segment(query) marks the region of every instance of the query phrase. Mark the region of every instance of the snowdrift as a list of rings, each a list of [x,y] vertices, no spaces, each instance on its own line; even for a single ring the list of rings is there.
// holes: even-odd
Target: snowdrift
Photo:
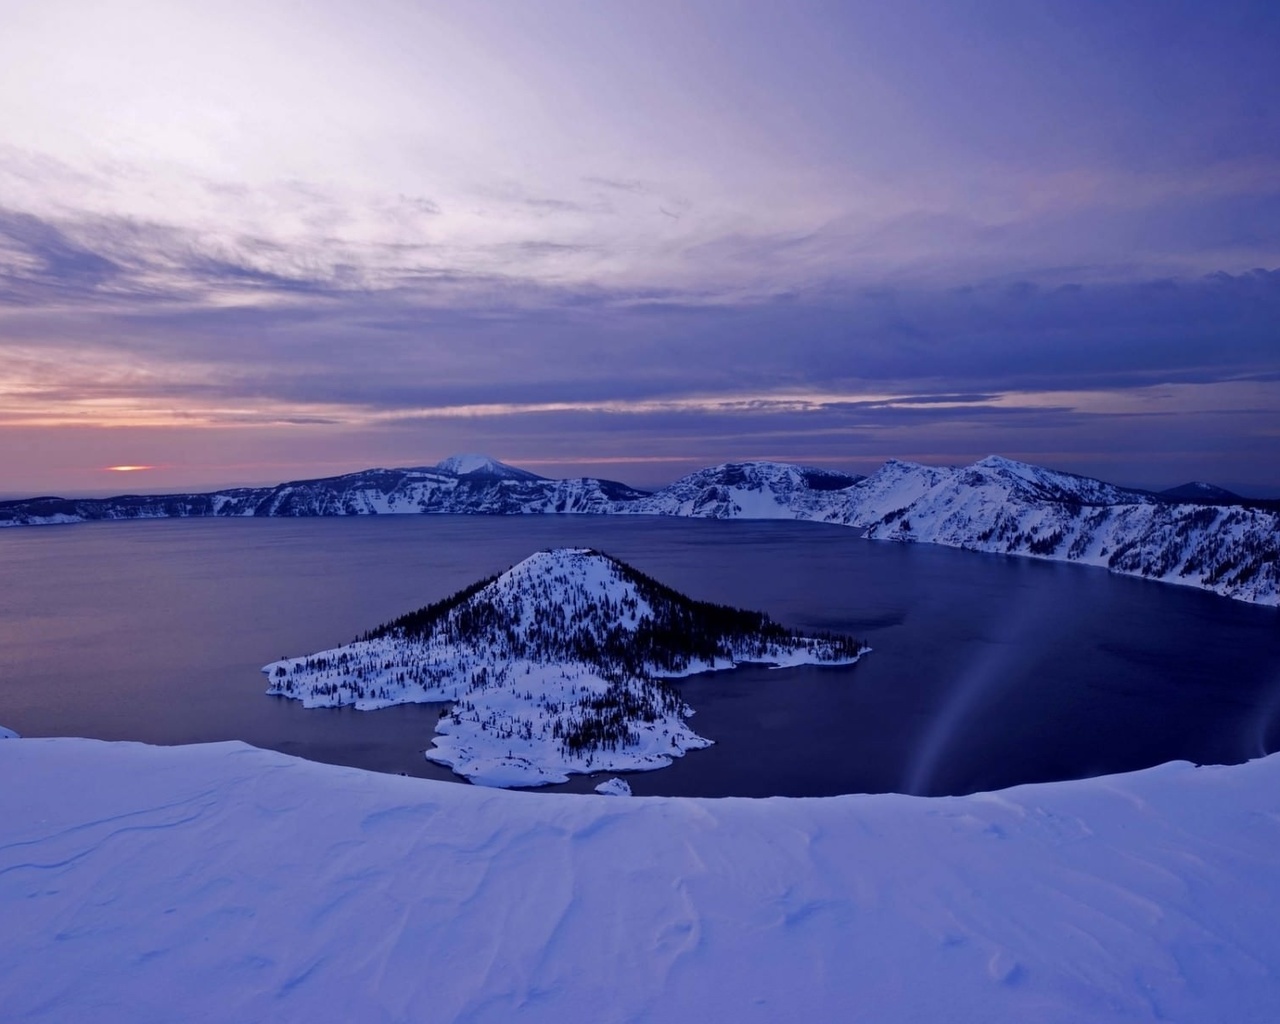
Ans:
[[[0,791],[0,1007],[6,1020],[124,1022],[299,1020],[524,1022],[681,1021],[1089,1021],[1272,1022],[1280,999],[1280,871],[1280,756],[1222,769],[1173,764],[1130,775],[945,799],[882,796],[750,801],[528,794],[428,782],[315,764],[235,743],[170,748],[70,739],[0,743]]]

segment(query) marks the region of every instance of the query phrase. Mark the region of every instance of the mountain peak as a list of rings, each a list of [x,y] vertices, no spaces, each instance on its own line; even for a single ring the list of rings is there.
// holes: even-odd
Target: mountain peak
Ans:
[[[542,479],[536,474],[504,463],[484,454],[464,453],[450,456],[437,463],[434,468],[459,476],[481,476],[514,479]]]
[[[1200,481],[1192,481],[1181,485],[1161,491],[1160,495],[1164,497],[1188,501],[1231,502],[1240,500],[1238,495],[1231,491],[1213,484]]]
[[[1004,456],[992,454],[974,463],[974,467],[980,467],[988,469],[1011,471],[1021,473],[1028,471],[1043,473],[1047,471],[1030,464],[1008,458]]]

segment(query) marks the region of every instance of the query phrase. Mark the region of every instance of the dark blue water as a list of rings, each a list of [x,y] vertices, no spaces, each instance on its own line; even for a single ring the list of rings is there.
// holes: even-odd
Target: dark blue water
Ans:
[[[323,761],[449,779],[451,775],[424,760],[439,706],[409,706],[378,711],[312,710],[265,694],[260,666],[276,658],[330,648],[379,623],[455,591],[548,545],[596,546],[694,597],[762,609],[788,625],[849,632],[867,639],[875,650],[855,667],[776,671],[754,668],[690,679],[679,684],[697,713],[692,724],[717,745],[688,755],[666,770],[628,776],[637,794],[802,795],[889,791],[953,793],[1139,768],[1177,758],[1207,763],[1231,763],[1280,748],[1280,613],[1185,589],[1112,576],[1099,570],[917,546],[862,541],[847,528],[790,523],[570,517],[408,517],[113,523],[0,531],[0,722],[28,735],[75,735],[165,743],[235,739]],[[598,779],[576,779],[565,788],[588,790]]]

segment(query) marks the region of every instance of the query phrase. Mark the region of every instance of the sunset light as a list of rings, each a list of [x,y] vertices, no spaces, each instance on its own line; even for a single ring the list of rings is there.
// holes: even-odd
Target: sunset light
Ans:
[[[228,486],[227,459],[278,462],[299,478],[343,465],[424,465],[459,450],[500,450],[523,465],[591,464],[636,486],[665,486],[680,457],[696,450],[708,463],[761,455],[872,473],[885,452],[913,451],[929,464],[956,464],[1015,449],[1033,460],[1154,490],[1199,478],[1250,495],[1280,494],[1274,463],[1280,309],[1280,140],[1275,32],[1266,3],[1230,17],[1211,5],[1100,6],[1086,18],[1071,4],[825,4],[720,3],[556,4],[375,3],[376,18],[343,4],[235,0],[215,5],[113,0],[76,4],[29,0],[0,38],[5,104],[0,136],[0,467],[8,491],[80,493],[102,478],[104,430],[127,432],[151,458],[190,466],[191,487]]]
[[[587,1022],[1055,1021],[1280,1024],[1280,0],[0,0],[0,920],[0,1020]]]

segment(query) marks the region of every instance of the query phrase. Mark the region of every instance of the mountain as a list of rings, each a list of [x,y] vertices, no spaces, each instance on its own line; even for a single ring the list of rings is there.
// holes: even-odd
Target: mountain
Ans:
[[[67,499],[52,497],[0,502],[0,526],[58,524],[97,520],[223,516],[330,516],[372,514],[454,513],[459,514],[604,513],[613,510],[616,503],[643,499],[647,493],[617,482],[596,479],[550,480],[483,456],[453,456],[432,467],[368,470],[327,478],[289,482],[272,487],[231,489],[204,494],[130,495],[101,499]]]
[[[457,477],[482,477],[492,479],[539,480],[544,479],[536,474],[501,462],[485,455],[477,454],[460,454],[444,458],[432,468]]]
[[[891,459],[872,475],[861,480],[846,490],[828,495],[821,514],[811,518],[819,518],[823,521],[858,527],[864,527],[884,516],[905,508],[943,480],[949,479],[954,470]]]
[[[724,464],[692,473],[654,494],[631,503],[617,511],[635,514],[651,514],[706,518],[797,519],[818,518],[831,503],[831,496],[858,483],[864,477],[781,463],[757,461]]]
[[[868,538],[934,543],[971,550],[1047,558],[1106,567],[1116,572],[1206,589],[1233,598],[1267,604],[1280,604],[1280,516],[1272,510],[1172,502],[1152,495],[991,456],[971,466],[947,471],[894,471],[892,491],[912,498],[896,509],[882,512],[884,504],[852,500],[859,513],[854,524],[866,526]],[[854,489],[883,490],[876,474]]]
[[[86,499],[40,498],[0,503],[0,526],[179,516],[318,516],[401,513],[510,514],[641,514],[694,517],[809,520],[861,528],[873,539],[929,543],[1103,566],[1113,571],[1197,587],[1240,600],[1280,605],[1280,502],[1222,497],[1229,492],[1194,484],[1197,501],[1179,497],[1186,487],[1158,495],[991,455],[967,467],[935,467],[891,459],[869,477],[764,461],[727,463],[693,473],[654,493],[599,479],[550,480],[483,456],[462,454],[431,467],[372,470],[323,479],[209,493]]]
[[[564,781],[569,773],[658,769],[688,750],[710,745],[685,724],[691,709],[661,680],[753,662],[792,665],[806,663],[851,664],[866,650],[859,641],[837,636],[803,637],[772,622],[766,615],[691,600],[611,557],[587,548],[538,552],[502,574],[371,631],[349,646],[266,665],[270,694],[298,699],[307,707],[352,705],[364,711],[402,703],[454,701],[438,722],[435,746],[427,756],[475,782],[499,786],[527,786]]]
[[[1158,492],[1159,496],[1170,500],[1208,504],[1231,504],[1240,503],[1245,500],[1233,492],[1215,485],[1198,481],[1193,481]]]

